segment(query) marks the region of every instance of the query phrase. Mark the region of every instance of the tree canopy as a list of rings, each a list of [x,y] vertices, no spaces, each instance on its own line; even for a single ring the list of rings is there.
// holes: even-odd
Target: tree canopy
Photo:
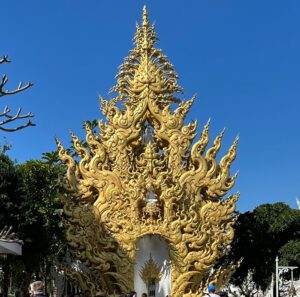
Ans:
[[[63,193],[62,181],[63,171],[62,167],[58,163],[39,160],[33,160],[21,165],[15,165],[5,154],[0,154],[0,191],[1,195],[0,204],[0,227],[7,225],[12,226],[13,230],[24,243],[23,248],[23,253],[21,257],[10,258],[11,269],[14,267],[14,278],[17,287],[25,287],[26,289],[34,274],[36,278],[44,278],[49,272],[51,264],[64,249],[63,238],[63,226],[62,222],[60,197]]]
[[[292,208],[281,202],[271,204],[266,204],[259,206],[253,210],[240,215],[235,226],[236,232],[228,258],[236,260],[243,258],[242,264],[237,270],[232,279],[233,283],[237,285],[241,285],[248,275],[251,270],[253,280],[257,286],[265,290],[270,283],[272,274],[275,270],[275,259],[278,254],[280,257],[280,265],[285,264],[299,263],[300,258],[299,256],[300,246],[299,242],[300,238],[299,234],[300,226],[300,211]]]

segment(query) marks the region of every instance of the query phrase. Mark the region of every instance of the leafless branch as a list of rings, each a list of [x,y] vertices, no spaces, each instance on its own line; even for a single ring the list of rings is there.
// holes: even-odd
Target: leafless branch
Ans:
[[[4,91],[3,88],[6,84],[8,82],[8,78],[7,75],[3,75],[2,79],[0,83],[0,97],[7,95],[10,95],[18,93],[27,89],[33,85],[31,82],[29,82],[24,86],[23,87],[23,82],[21,81],[18,86],[16,90],[10,91],[8,90]]]
[[[11,62],[8,57],[7,55],[4,55],[0,61],[0,64],[7,62]]]
[[[26,119],[34,117],[34,115],[30,112],[26,114],[21,114],[23,108],[19,108],[15,115],[10,115],[10,110],[6,105],[2,113],[0,113],[0,131],[11,132],[17,131],[25,128],[29,126],[35,126],[35,124],[30,120],[29,120],[25,123],[16,127],[11,128],[7,128],[6,125],[12,122],[19,120]],[[11,91],[7,90],[3,90],[8,81],[8,77],[4,74],[1,81],[0,82],[0,97],[8,95],[12,95],[23,91],[27,89],[33,85],[30,81],[25,85],[23,85],[22,80],[19,84],[17,88]],[[7,63],[11,62],[6,54],[0,60],[0,64]]]
[[[35,124],[30,120],[24,124],[13,128],[7,128],[3,126],[17,120],[22,119],[31,118],[35,116],[31,113],[32,112],[25,114],[21,114],[22,110],[20,107],[15,115],[11,115],[10,113],[10,110],[6,105],[2,113],[0,113],[0,119],[2,119],[2,121],[0,121],[0,130],[7,132],[14,132],[25,128],[29,126],[35,126]]]

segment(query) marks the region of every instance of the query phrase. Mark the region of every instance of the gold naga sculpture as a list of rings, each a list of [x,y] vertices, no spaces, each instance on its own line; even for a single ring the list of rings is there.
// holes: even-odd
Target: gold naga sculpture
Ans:
[[[225,252],[234,237],[233,224],[236,218],[235,207],[239,194],[232,195],[225,199],[221,198],[234,186],[236,175],[230,177],[230,167],[236,156],[237,138],[218,164],[215,158],[220,149],[224,130],[214,139],[213,143],[208,149],[209,137],[209,120],[195,143],[197,125],[196,121],[185,125],[184,120],[194,100],[184,101],[175,97],[175,93],[182,93],[182,89],[177,83],[178,78],[173,66],[161,50],[155,47],[157,37],[153,25],[149,24],[146,8],[144,7],[142,25],[138,25],[134,40],[135,46],[123,63],[117,76],[117,84],[110,90],[116,96],[108,101],[101,98],[101,109],[106,119],[106,123],[99,121],[100,134],[95,133],[89,125],[85,123],[86,141],[80,141],[78,137],[72,133],[73,143],[77,156],[73,158],[57,139],[59,155],[66,168],[66,188],[71,192],[71,198],[64,198],[64,211],[66,219],[66,237],[74,254],[92,273],[83,275],[74,271],[69,273],[94,294],[108,294],[127,292],[133,289],[133,274],[137,242],[142,237],[151,234],[159,235],[168,242],[171,265],[171,293],[172,297],[183,296],[202,296],[209,281],[219,286],[232,274],[234,265],[226,267],[213,268],[215,263]]]

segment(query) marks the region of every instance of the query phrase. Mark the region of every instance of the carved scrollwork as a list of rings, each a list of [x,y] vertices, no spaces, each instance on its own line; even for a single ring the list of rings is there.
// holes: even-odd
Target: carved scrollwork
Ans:
[[[236,176],[230,177],[230,167],[236,156],[237,138],[218,164],[215,158],[221,147],[224,130],[217,136],[209,149],[209,129],[210,121],[205,125],[199,140],[192,144],[196,135],[197,121],[184,125],[185,118],[195,98],[185,102],[174,96],[182,91],[177,82],[178,78],[173,66],[159,48],[155,48],[157,39],[154,27],[149,24],[146,9],[144,9],[142,26],[137,25],[137,32],[135,36],[135,47],[120,68],[117,78],[117,85],[110,90],[117,96],[108,101],[100,97],[101,109],[107,120],[105,124],[99,121],[100,134],[96,135],[86,123],[86,144],[82,143],[75,134],[71,134],[77,158],[70,156],[57,139],[59,155],[67,170],[66,177],[66,185],[74,198],[65,202],[65,210],[68,241],[79,259],[97,275],[102,289],[111,294],[116,291],[125,292],[133,289],[133,269],[137,240],[148,234],[159,234],[168,241],[171,261],[172,285],[171,296],[201,296],[208,280],[208,276],[216,260],[220,257],[233,238],[233,224],[235,220],[235,204],[239,194],[233,195],[226,199],[221,198],[233,187]],[[151,136],[144,137],[150,126]],[[178,104],[177,108],[173,109],[173,104]]]

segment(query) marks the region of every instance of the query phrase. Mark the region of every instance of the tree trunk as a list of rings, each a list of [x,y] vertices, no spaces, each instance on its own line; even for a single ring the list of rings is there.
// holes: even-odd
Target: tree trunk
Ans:
[[[2,268],[3,274],[3,284],[2,282],[3,297],[8,297],[8,292],[10,280],[10,265],[9,256],[7,255],[8,256],[4,259]]]
[[[22,290],[26,293],[26,297],[29,289],[29,286],[31,282],[32,278],[32,272],[28,271],[25,272],[25,277],[24,277],[22,285]]]

